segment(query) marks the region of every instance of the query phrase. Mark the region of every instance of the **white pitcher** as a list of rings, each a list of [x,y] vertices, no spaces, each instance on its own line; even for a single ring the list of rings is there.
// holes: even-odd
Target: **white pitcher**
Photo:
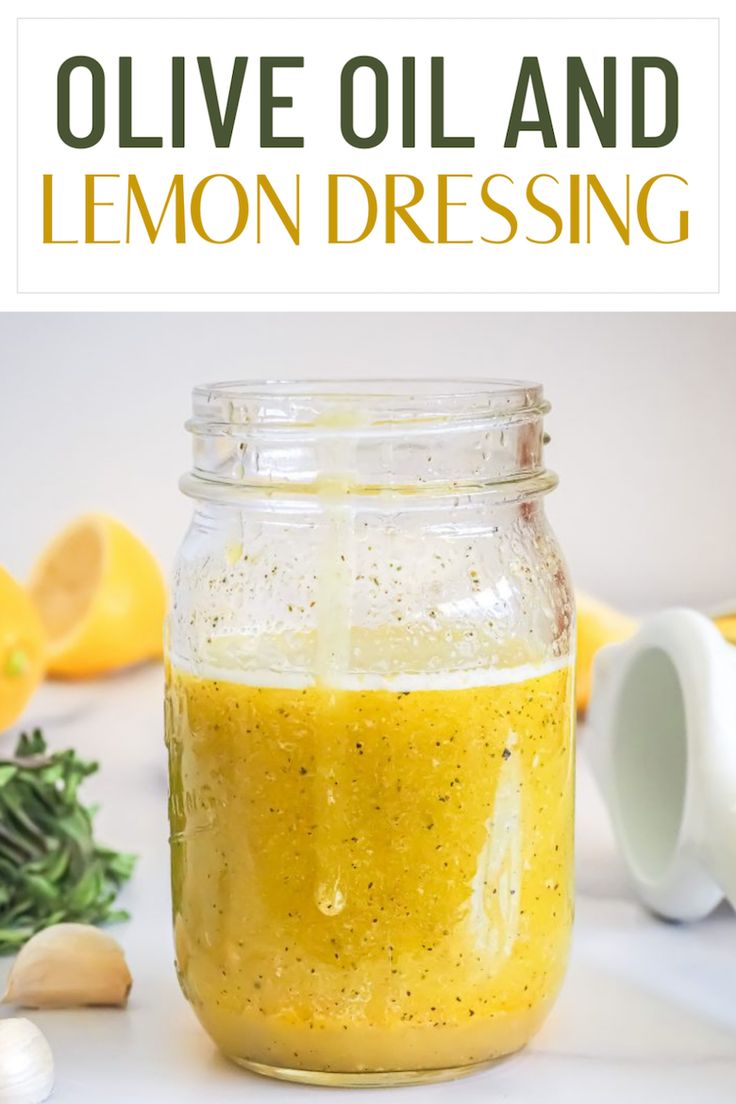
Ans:
[[[689,609],[671,609],[648,618],[629,641],[601,648],[594,663],[587,749],[627,865],[643,901],[655,912],[677,921],[704,918],[725,896],[736,908],[736,652],[707,617]]]

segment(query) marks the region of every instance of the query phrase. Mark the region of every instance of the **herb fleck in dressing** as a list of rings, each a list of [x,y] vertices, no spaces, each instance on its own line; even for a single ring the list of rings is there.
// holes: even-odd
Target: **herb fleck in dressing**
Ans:
[[[171,762],[174,914],[178,968],[184,989],[205,1027],[224,1052],[237,1059],[279,1067],[347,1072],[462,1067],[508,1053],[524,1044],[542,1021],[564,972],[572,913],[572,822],[573,786],[571,673],[565,666],[500,671],[471,685],[443,684],[442,675],[411,691],[313,686],[298,689],[253,686],[171,669],[168,676],[168,739]]]

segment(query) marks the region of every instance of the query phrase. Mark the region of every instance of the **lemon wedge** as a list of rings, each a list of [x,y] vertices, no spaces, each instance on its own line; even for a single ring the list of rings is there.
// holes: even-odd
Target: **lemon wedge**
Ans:
[[[103,515],[88,515],[73,522],[57,536],[43,552],[32,570],[28,590],[44,625],[48,640],[48,672],[53,675],[76,678],[93,676],[161,656],[163,625],[166,601],[164,584],[157,562],[142,542],[117,520]]]

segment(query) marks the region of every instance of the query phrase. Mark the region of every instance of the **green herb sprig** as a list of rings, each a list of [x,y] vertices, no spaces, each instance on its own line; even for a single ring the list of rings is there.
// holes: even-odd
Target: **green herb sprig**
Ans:
[[[31,735],[21,734],[13,757],[0,757],[0,954],[13,953],[37,931],[64,920],[93,924],[127,919],[127,912],[112,907],[121,886],[131,875],[137,857],[100,846],[93,837],[94,808],[81,804],[76,793],[81,782],[98,769],[98,763],[81,761],[73,750],[49,754],[41,730],[35,729]]]

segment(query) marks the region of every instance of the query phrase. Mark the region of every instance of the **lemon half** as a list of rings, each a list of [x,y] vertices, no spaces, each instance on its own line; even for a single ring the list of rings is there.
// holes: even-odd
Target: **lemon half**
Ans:
[[[638,621],[632,618],[582,592],[576,593],[577,616],[576,702],[578,711],[583,712],[587,707],[590,694],[593,659],[597,651],[606,644],[620,642],[631,636],[637,628]]]
[[[46,630],[48,641],[48,672],[53,675],[81,678],[100,674],[161,656],[163,625],[166,601],[164,584],[157,562],[142,542],[117,520],[101,515],[90,515],[78,519],[60,533],[43,552],[32,570],[28,589]]]

